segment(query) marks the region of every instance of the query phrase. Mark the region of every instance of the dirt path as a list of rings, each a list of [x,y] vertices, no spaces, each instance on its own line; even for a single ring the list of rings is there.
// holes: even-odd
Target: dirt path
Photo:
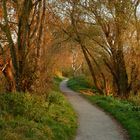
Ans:
[[[72,104],[78,115],[79,127],[77,133],[76,140],[126,140],[125,135],[124,137],[123,129],[113,120],[105,113],[96,107],[92,105],[82,97],[78,93],[71,90],[67,87],[67,80],[63,80],[65,81],[61,82],[60,87],[61,91],[66,95],[70,102]]]

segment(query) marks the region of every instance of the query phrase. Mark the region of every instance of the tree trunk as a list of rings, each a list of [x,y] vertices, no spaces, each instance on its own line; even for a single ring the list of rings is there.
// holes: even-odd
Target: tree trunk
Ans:
[[[94,71],[93,67],[89,58],[85,49],[85,47],[86,46],[82,45],[82,43],[80,43],[81,47],[82,50],[87,63],[92,77],[94,84],[95,85],[97,89],[100,94],[103,94],[103,91],[99,88],[96,77]]]

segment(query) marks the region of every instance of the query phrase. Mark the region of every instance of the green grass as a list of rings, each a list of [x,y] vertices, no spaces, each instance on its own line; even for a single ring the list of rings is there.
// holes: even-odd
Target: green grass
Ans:
[[[109,113],[117,119],[115,120],[118,120],[128,132],[130,137],[130,140],[140,140],[140,106],[138,106],[134,103],[129,101],[118,99],[115,98],[110,96],[106,96],[92,95],[94,96],[82,95],[92,103],[97,105],[102,108],[107,112]],[[75,82],[75,78],[69,80],[68,85],[71,89],[78,91],[82,88],[80,83]],[[78,85],[73,85],[76,83]],[[78,88],[78,89],[76,88],[77,86]]]
[[[28,93],[24,94],[25,93],[10,93],[0,94],[0,140],[69,140],[73,139],[74,136],[76,131],[77,125],[77,117],[74,111],[71,106],[67,101],[65,98],[58,89],[58,86],[60,79],[59,80],[55,80],[56,82],[54,86],[53,91],[50,92],[49,95],[44,96],[32,95]]]
[[[94,91],[94,89],[87,80],[83,77],[73,77],[75,78],[71,78],[68,82],[68,86],[72,88],[73,90],[78,91],[82,90],[93,89]]]

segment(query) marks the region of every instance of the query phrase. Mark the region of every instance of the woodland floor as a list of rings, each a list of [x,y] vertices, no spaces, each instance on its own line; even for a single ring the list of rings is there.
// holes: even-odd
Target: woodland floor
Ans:
[[[82,97],[81,97],[79,93],[73,91],[67,87],[67,80],[65,80],[61,82],[60,87],[61,90],[66,96],[74,108],[77,113],[78,117],[78,122],[79,124],[76,137],[75,140],[126,140],[125,130],[114,120],[108,115],[104,112],[95,106],[91,104],[86,100]]]

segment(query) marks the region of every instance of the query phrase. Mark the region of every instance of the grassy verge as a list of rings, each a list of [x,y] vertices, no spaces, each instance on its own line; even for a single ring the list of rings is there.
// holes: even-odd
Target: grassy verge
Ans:
[[[68,82],[68,86],[72,88],[72,89],[76,91],[85,90],[92,88],[89,84],[88,81],[85,80],[84,77],[74,77],[76,78],[71,78]]]
[[[28,94],[28,93],[24,94],[16,93],[12,94],[6,93],[8,94],[0,94],[0,140],[71,140],[74,136],[76,131],[77,123],[77,119],[75,114],[71,106],[67,101],[65,98],[58,89],[59,80],[55,80],[56,82],[53,91],[51,91],[49,95],[45,96],[40,96]]]
[[[109,97],[96,95],[91,96],[83,95],[86,99],[87,99],[92,103],[97,105],[102,108],[107,112],[109,113],[117,119],[123,126],[128,132],[131,140],[140,140],[140,107],[135,105],[135,104],[129,101],[117,99],[113,97],[107,96]],[[80,83],[79,80],[75,80],[75,78],[69,80],[68,85],[71,89],[78,91],[82,89],[85,85],[83,87],[83,82]]]

